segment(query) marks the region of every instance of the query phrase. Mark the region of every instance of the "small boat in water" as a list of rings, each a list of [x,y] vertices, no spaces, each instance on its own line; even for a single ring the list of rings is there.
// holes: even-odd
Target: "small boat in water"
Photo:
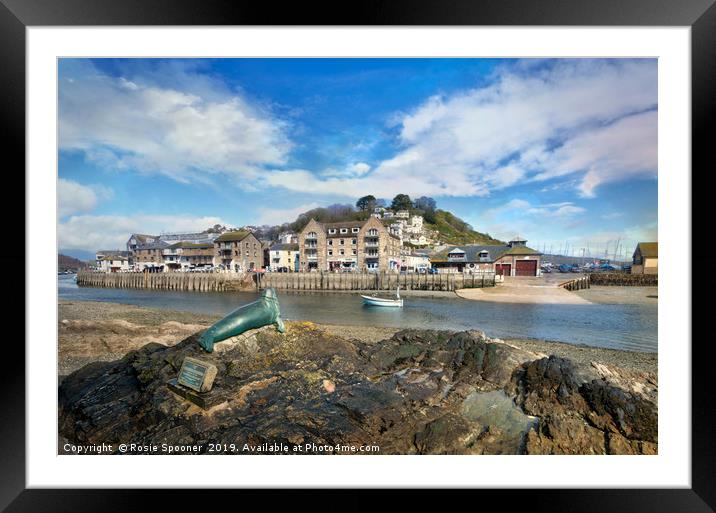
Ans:
[[[372,306],[395,307],[403,307],[403,300],[399,294],[399,287],[397,288],[395,298],[384,298],[376,296],[377,295],[369,296],[361,295],[364,304]]]

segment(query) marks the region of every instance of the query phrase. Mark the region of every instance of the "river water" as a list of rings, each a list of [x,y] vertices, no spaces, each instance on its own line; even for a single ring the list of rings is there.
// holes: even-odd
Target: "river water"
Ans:
[[[374,326],[462,330],[467,329],[481,329],[490,336],[502,338],[531,338],[618,349],[647,352],[657,352],[657,302],[642,304],[598,304],[580,305],[495,303],[452,298],[405,297],[403,309],[364,306],[358,294],[334,293],[304,293],[278,292],[282,317],[289,320],[309,320],[317,323]],[[80,287],[75,284],[73,276],[58,276],[58,296],[60,300],[83,300],[113,302],[155,308],[221,315],[257,298],[258,294],[251,292],[192,292]]]

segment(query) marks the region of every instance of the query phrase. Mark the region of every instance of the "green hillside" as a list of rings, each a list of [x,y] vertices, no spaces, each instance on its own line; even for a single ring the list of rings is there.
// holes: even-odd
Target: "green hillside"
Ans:
[[[489,234],[476,231],[467,223],[449,212],[442,210],[436,210],[433,216],[431,216],[430,222],[426,221],[424,226],[428,230],[437,231],[440,242],[447,244],[482,244],[486,245],[501,244],[505,242],[492,238]]]
[[[503,244],[503,242],[492,238],[489,234],[475,231],[469,224],[448,211],[432,208],[428,209],[408,208],[412,215],[420,215],[424,217],[424,225],[425,231],[438,232],[431,237],[440,244],[450,244],[454,245],[465,244]],[[352,205],[335,204],[325,207],[319,207],[300,214],[295,221],[275,226],[265,226],[259,228],[259,236],[269,240],[274,240],[280,232],[289,230],[297,233],[301,231],[311,219],[324,223],[361,220],[367,219],[371,214],[367,211],[356,210]],[[385,219],[380,220],[387,226],[397,221],[393,218]],[[411,245],[406,242],[406,246]]]

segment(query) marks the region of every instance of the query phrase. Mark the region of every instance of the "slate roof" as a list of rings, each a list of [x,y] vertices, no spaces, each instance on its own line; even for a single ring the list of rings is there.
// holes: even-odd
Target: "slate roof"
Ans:
[[[658,242],[639,242],[636,251],[639,251],[642,257],[651,258],[658,258]]]
[[[155,240],[159,240],[159,236],[146,234],[141,234],[133,233],[130,237],[130,241],[132,238],[136,239],[138,244],[142,244],[146,243],[146,238],[151,238]]]
[[[198,243],[194,243],[186,241],[181,241],[168,246],[168,248],[175,249],[179,248],[192,249],[213,249],[214,246],[212,242]]]
[[[462,246],[451,246],[437,253],[431,257],[431,262],[448,262],[453,261],[458,262],[457,260],[448,260],[448,254],[456,250],[462,250],[465,254],[465,260],[458,260],[461,262],[493,262],[506,255],[538,255],[542,254],[531,248],[525,246],[513,247],[506,245],[464,245]],[[488,252],[486,259],[480,259],[479,254],[484,251]]]
[[[326,232],[327,237],[345,237],[349,235],[358,235],[353,233],[352,232],[352,228],[361,228],[367,221],[344,221],[346,222],[322,223],[322,224]],[[340,228],[344,228],[348,229],[348,233],[340,234]],[[336,229],[336,233],[333,234],[329,233],[329,229]]]
[[[150,243],[140,244],[137,245],[136,250],[162,249],[164,249],[168,247],[167,243],[161,241],[157,241],[157,242]]]
[[[117,255],[116,254],[112,255],[106,255],[99,258],[97,259],[100,261],[113,261],[115,260],[126,261],[129,259],[126,257],[121,255]]]
[[[272,251],[298,251],[299,249],[299,245],[295,243],[280,243],[270,246],[269,250]]]
[[[239,230],[235,231],[226,232],[215,239],[214,238],[214,242],[227,242],[231,241],[235,242],[237,241],[241,241],[251,234],[251,232],[244,230]]]

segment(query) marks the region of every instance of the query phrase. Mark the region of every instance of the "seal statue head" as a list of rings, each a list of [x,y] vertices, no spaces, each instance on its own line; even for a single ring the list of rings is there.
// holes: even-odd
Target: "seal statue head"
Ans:
[[[262,298],[277,300],[278,296],[275,289],[272,287],[263,290],[261,294]]]
[[[240,334],[247,330],[273,324],[279,332],[284,332],[285,327],[280,316],[280,310],[277,293],[274,288],[267,288],[261,292],[260,298],[256,301],[243,305],[230,313],[207,329],[199,338],[199,345],[208,352],[212,352],[215,343]]]

